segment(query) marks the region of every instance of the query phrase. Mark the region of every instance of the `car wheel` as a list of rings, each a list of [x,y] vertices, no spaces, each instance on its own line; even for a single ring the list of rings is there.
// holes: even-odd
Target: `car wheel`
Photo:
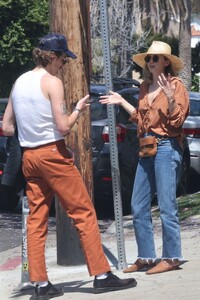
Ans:
[[[13,210],[17,207],[19,202],[20,196],[16,195],[16,192],[12,189],[2,188],[1,186],[0,193],[0,210]]]
[[[185,154],[183,155],[182,164],[181,177],[179,185],[178,183],[177,192],[177,197],[184,195],[186,195],[188,191],[189,181],[190,170],[190,166],[189,159],[187,154]]]

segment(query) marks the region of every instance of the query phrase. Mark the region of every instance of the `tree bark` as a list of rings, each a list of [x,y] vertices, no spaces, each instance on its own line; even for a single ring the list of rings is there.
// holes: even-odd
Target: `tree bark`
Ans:
[[[180,18],[179,39],[179,55],[180,57],[185,63],[183,70],[180,72],[180,76],[184,83],[187,89],[190,90],[191,88],[191,27],[190,23],[191,9],[191,1],[189,0],[177,0],[180,12]]]
[[[85,96],[88,92],[89,84],[90,62],[90,43],[89,8],[89,0],[84,1],[74,0],[50,0],[50,30],[53,32],[62,33],[67,37],[69,49],[77,55],[77,59],[75,60],[70,59],[70,63],[65,66],[60,72],[60,76],[63,81],[64,85],[67,108],[70,114],[71,113],[78,100]],[[92,197],[93,187],[92,174],[91,141],[90,137],[91,133],[90,110],[88,107],[88,111],[80,115],[78,122],[78,126],[75,126],[71,133],[70,133],[66,139],[66,143],[72,148],[75,153],[77,166],[80,171],[90,196]]]
[[[50,0],[50,31],[64,34],[67,38],[69,49],[78,56],[76,60],[70,59],[70,62],[64,66],[60,72],[59,76],[62,80],[64,85],[66,103],[69,114],[71,113],[78,100],[82,98],[88,93],[90,66],[90,47],[89,0],[82,1],[76,0]],[[88,108],[86,112],[80,114],[78,123],[71,131],[66,138],[66,145],[74,151],[76,160],[76,164],[82,176],[89,194],[92,199],[93,191],[93,177],[92,168],[91,141],[90,137],[91,133],[90,109]],[[82,257],[83,257],[80,244],[77,238],[76,231],[74,227],[70,225],[71,223],[66,214],[59,203],[57,201],[56,206],[57,241],[57,263],[63,265],[79,264],[83,261]]]

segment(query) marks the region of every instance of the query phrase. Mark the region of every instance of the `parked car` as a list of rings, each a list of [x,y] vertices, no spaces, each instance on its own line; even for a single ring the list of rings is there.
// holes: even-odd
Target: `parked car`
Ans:
[[[91,98],[95,101],[91,105],[92,127],[92,146],[93,166],[94,188],[94,199],[100,199],[102,202],[104,198],[112,200],[112,183],[111,170],[110,155],[109,134],[107,114],[107,110],[106,106],[99,103],[99,96],[105,94],[105,85],[91,85],[90,92]],[[125,212],[129,210],[130,212],[130,202],[137,163],[138,163],[138,148],[137,125],[129,121],[129,115],[121,106],[115,108],[116,118],[116,129],[118,152],[121,186],[121,190],[123,206]],[[182,172],[181,179],[178,185],[177,192],[177,196],[186,194],[189,181],[190,159],[190,153],[188,145],[187,138],[184,138],[184,148],[182,166]],[[123,88],[118,91],[128,102],[137,107],[139,92],[139,87],[129,87],[127,88]],[[116,91],[117,86],[115,86]]]
[[[10,141],[10,138],[4,136],[2,130],[2,122],[3,116],[8,100],[7,98],[1,98],[0,101],[0,181],[1,183],[2,174],[3,176],[4,165],[6,161],[8,153]]]
[[[6,98],[0,98],[0,183],[1,183],[4,170],[4,168],[7,158],[9,154],[9,150],[12,137],[7,137],[3,135],[2,128],[2,124],[3,114],[7,105],[8,99]],[[2,209],[9,210],[14,208],[18,205],[19,199],[20,198],[16,193],[15,189],[5,187],[0,184],[0,209]]]
[[[185,134],[187,137],[189,145],[190,152],[191,178],[193,179],[198,178],[198,182],[199,182],[200,172],[200,93],[196,92],[190,92],[190,111],[189,115],[184,123],[184,130]],[[200,184],[199,183],[198,188],[200,188]]]
[[[105,94],[105,84],[91,84],[90,89],[90,98],[94,101],[91,104],[91,129],[92,151],[93,170],[94,192],[94,197],[95,201],[101,201],[106,198],[106,200],[112,202],[112,182],[110,156],[109,134],[107,112],[107,106],[99,103],[99,96]],[[120,106],[115,106],[117,143],[121,185],[122,198],[124,211],[130,211],[130,201],[135,174],[138,161],[138,148],[137,125],[129,121],[129,114]],[[139,93],[139,83],[133,80],[115,79],[114,82],[114,90],[119,92],[128,102],[136,106],[137,104]],[[183,159],[182,176],[177,192],[178,195],[186,193],[189,177],[190,160],[189,147],[185,138]],[[0,144],[2,139],[2,147],[0,147],[0,164],[2,164],[2,173],[9,150],[9,145],[11,138],[2,136],[2,132],[1,131]],[[4,197],[5,201],[0,201],[0,209],[4,208],[15,208],[19,197],[12,193],[12,195],[6,196]]]

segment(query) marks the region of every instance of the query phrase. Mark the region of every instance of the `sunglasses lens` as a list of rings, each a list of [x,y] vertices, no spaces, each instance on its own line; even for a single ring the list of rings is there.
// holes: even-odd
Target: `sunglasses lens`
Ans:
[[[159,61],[159,56],[157,55],[152,55],[154,56],[148,55],[145,57],[145,62],[148,63],[151,61],[152,58],[153,62],[155,62],[155,63]]]
[[[67,58],[63,58],[62,61],[63,65],[67,63],[68,62],[68,58],[66,57]]]
[[[145,58],[145,62],[148,63],[150,62],[151,58],[150,54],[149,56],[148,54]]]
[[[159,56],[158,55],[154,55],[153,58],[153,60],[155,63],[159,61]]]

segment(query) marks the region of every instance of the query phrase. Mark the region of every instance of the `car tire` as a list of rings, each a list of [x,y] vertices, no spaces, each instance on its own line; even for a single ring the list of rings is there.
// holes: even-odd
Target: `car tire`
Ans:
[[[181,178],[177,188],[177,197],[186,195],[188,192],[189,183],[190,175],[190,159],[189,154],[185,153],[183,154],[182,163]]]
[[[20,198],[13,189],[1,187],[0,190],[0,210],[14,210],[18,206]]]

